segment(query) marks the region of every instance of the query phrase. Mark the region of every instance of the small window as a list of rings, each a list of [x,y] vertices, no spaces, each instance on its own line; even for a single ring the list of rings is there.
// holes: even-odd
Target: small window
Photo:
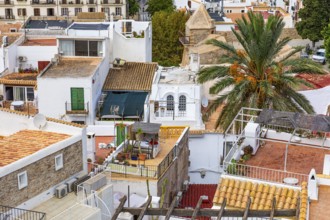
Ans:
[[[69,16],[69,9],[67,8],[61,8],[61,15],[64,16]]]
[[[40,16],[40,9],[39,8],[35,8],[34,11],[34,16]]]
[[[182,95],[179,97],[179,111],[186,111],[186,96]]]
[[[10,28],[10,32],[17,32],[17,29],[15,28]]]
[[[115,10],[115,15],[118,15],[116,16],[121,15],[122,11],[120,7],[116,7]]]
[[[55,156],[55,169],[56,171],[62,169],[63,167],[63,154],[58,154],[60,155]]]
[[[245,13],[245,10],[241,10],[241,13]]]
[[[174,97],[172,95],[168,95],[170,96],[167,96],[167,110],[169,111],[173,111],[174,109]]]
[[[22,172],[17,175],[18,177],[18,188],[21,189],[22,189],[28,186],[28,181],[27,172],[25,171],[23,172]]]

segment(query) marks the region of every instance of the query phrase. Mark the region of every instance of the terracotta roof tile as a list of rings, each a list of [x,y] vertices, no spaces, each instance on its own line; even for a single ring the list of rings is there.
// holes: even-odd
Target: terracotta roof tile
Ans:
[[[110,69],[104,85],[103,90],[138,91],[151,91],[152,84],[155,73],[157,69],[157,63],[129,62],[126,62],[123,67],[119,68],[112,68]]]
[[[276,202],[276,209],[296,209],[300,197],[301,204],[300,211],[300,216],[306,216],[306,206],[303,204],[307,204],[307,182],[302,183],[302,190],[295,190],[291,188],[281,187],[273,185],[266,183],[260,183],[254,182],[248,179],[244,180],[241,180],[229,178],[222,178],[219,183],[214,196],[213,200],[213,204],[219,206],[223,203],[225,197],[227,200],[227,206],[225,207],[232,208],[243,209],[246,207],[249,196],[251,199],[251,210],[271,210],[272,200],[275,196]]]
[[[2,76],[0,79],[0,84],[15,85],[23,85],[30,86],[28,85],[35,86],[37,85],[37,79],[38,73],[13,73]]]
[[[57,133],[53,132],[48,132],[36,130],[22,130],[12,135],[7,136],[0,140],[0,147],[1,151],[0,158],[0,167],[5,166],[16,161],[32,154],[57,142],[61,141],[70,137],[70,135]]]

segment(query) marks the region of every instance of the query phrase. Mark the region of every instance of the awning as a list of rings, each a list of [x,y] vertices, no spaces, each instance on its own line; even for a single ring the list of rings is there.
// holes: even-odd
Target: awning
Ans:
[[[103,104],[101,111],[102,118],[122,118],[120,117],[129,118],[139,118],[142,116],[144,109],[144,104],[148,93],[146,92],[107,92],[107,95]]]

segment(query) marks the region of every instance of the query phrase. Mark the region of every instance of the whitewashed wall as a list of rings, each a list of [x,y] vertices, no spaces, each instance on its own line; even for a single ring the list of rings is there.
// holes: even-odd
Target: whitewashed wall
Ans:
[[[224,153],[224,141],[231,141],[236,138],[233,136],[229,136],[224,139],[223,134],[215,133],[208,133],[200,136],[190,136],[189,141],[189,146],[190,154],[189,158],[190,162],[189,172],[190,182],[192,184],[216,184],[219,182],[220,174],[222,171],[220,164],[221,159],[224,158],[223,151]],[[205,170],[205,177],[202,179],[200,171]]]
[[[34,68],[38,68],[38,61],[51,61],[51,60],[57,53],[57,46],[18,46],[17,49],[17,57],[19,56],[23,56],[27,57],[27,61],[18,63],[18,67],[23,68],[28,68],[32,67]]]

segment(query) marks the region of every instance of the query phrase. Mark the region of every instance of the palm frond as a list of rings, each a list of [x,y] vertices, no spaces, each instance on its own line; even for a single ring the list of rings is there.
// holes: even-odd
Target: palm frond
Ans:
[[[198,77],[197,81],[200,83],[204,83],[208,81],[227,76],[229,71],[229,67],[225,66],[212,66],[210,67],[206,67],[201,69],[198,73]]]

